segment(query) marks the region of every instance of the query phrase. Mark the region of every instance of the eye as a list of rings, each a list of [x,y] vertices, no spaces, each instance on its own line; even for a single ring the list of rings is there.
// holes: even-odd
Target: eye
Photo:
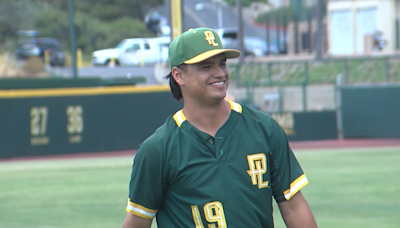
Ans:
[[[210,68],[210,65],[204,65],[199,68],[205,70]]]

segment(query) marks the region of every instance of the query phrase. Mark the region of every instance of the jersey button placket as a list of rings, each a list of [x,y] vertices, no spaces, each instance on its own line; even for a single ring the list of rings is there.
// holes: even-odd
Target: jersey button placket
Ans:
[[[217,136],[215,139],[216,149],[216,151],[218,155],[216,156],[221,157],[223,156],[225,151],[224,150],[222,147],[223,139],[225,139],[221,136]]]
[[[207,142],[210,146],[209,147],[213,154],[217,157],[218,157],[218,155],[216,149],[216,142],[214,138],[209,138],[207,141]]]

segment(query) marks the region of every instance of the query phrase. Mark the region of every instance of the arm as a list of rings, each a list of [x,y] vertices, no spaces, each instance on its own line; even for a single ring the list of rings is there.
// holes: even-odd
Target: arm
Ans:
[[[125,219],[122,227],[125,228],[150,228],[152,223],[152,219],[148,219],[137,216],[131,213],[127,212],[126,217]]]
[[[129,184],[129,189],[128,200],[126,208],[127,213],[122,228],[150,228],[153,220],[157,213],[157,209],[163,200],[163,193],[164,185],[162,171],[162,155],[159,148],[157,148],[158,143],[150,142],[152,137],[154,141],[153,135],[144,142],[144,143],[140,145],[133,161],[130,183]]]
[[[317,223],[307,202],[299,190],[290,200],[278,203],[279,208],[282,216],[285,223],[288,228],[305,228],[303,227],[312,228],[317,228]]]

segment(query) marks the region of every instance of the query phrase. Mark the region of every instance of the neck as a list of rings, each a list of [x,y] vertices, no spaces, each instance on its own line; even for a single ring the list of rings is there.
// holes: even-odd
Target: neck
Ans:
[[[190,103],[184,103],[184,107],[183,111],[186,118],[189,123],[198,129],[214,137],[220,127],[226,122],[229,117],[231,110],[230,106],[226,100],[222,100],[218,103],[213,105],[202,105]]]

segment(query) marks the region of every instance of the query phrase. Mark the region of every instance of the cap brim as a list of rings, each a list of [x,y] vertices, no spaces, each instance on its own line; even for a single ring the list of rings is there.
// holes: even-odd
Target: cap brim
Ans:
[[[224,54],[226,58],[236,58],[240,56],[240,51],[233,49],[213,49],[215,50],[211,50],[198,55],[184,62],[186,64],[193,64],[201,62],[209,58],[220,54]]]

